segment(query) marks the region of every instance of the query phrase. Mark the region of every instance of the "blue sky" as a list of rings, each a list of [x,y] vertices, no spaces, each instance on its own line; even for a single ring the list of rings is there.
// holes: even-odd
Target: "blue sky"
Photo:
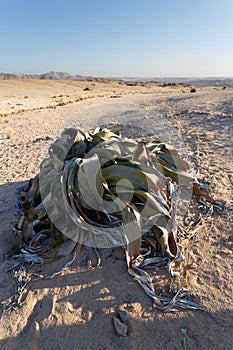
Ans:
[[[0,0],[0,12],[1,16],[0,27],[0,72],[42,73],[53,70],[69,72],[73,74],[104,76],[176,77],[205,76],[233,76],[233,0],[65,0],[42,0],[38,1],[28,0]]]

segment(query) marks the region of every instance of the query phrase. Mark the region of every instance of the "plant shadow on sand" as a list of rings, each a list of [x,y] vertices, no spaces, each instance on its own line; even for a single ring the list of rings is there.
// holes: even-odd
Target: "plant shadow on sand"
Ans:
[[[72,348],[81,349],[142,349],[146,346],[150,349],[194,349],[203,350],[209,348],[231,350],[232,336],[229,321],[232,317],[232,311],[224,311],[214,314],[215,319],[202,312],[180,312],[163,314],[156,311],[148,311],[149,299],[130,277],[121,274],[122,262],[112,260],[95,270],[72,272],[48,281],[43,280],[35,283],[26,303],[21,310],[17,310],[12,314],[4,316],[5,322],[7,317],[13,318],[15,322],[22,322],[24,325],[17,336],[10,335],[0,342],[2,350],[12,350],[20,348],[29,349],[68,349]],[[117,336],[113,327],[112,317],[118,308],[124,308],[129,314],[134,334],[124,337]]]
[[[24,182],[9,182],[3,185],[0,185],[0,237],[1,241],[0,250],[0,255],[7,253],[7,249],[13,248],[13,235],[11,232],[11,227],[15,222],[18,215],[18,210],[16,207],[16,189],[25,184],[25,180]]]

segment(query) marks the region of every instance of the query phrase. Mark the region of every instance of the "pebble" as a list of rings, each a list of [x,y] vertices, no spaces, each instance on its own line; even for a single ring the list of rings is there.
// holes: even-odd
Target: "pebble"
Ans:
[[[121,336],[126,336],[128,331],[128,329],[126,325],[120,321],[118,317],[114,316],[113,317],[113,323],[117,334]]]
[[[182,335],[187,336],[187,330],[183,328],[180,329],[182,330],[180,330]]]
[[[69,302],[67,302],[68,311],[72,313],[74,312],[74,310],[73,305]]]

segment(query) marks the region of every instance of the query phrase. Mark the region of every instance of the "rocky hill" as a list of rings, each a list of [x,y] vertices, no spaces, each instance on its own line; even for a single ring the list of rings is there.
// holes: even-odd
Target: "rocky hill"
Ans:
[[[67,80],[78,79],[85,78],[80,75],[71,75],[70,73],[64,72],[59,72],[51,71],[53,72],[44,73],[39,75],[39,79],[56,80]]]
[[[29,79],[39,79],[58,80],[66,80],[79,79],[86,78],[80,75],[72,75],[68,73],[64,72],[59,72],[51,71],[53,72],[49,72],[40,74],[31,74],[11,73],[0,73],[0,80],[10,80]]]

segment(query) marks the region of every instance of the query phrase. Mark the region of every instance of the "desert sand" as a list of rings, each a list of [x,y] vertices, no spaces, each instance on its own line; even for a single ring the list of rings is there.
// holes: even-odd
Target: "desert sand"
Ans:
[[[19,242],[10,230],[17,218],[17,209],[15,205],[15,189],[38,173],[40,163],[44,157],[51,142],[57,137],[64,126],[78,125],[84,128],[92,128],[98,125],[119,126],[127,136],[140,137],[158,133],[161,138],[176,145],[184,156],[189,159],[198,178],[207,180],[213,198],[226,204],[229,210],[224,214],[214,213],[210,219],[204,223],[193,239],[186,244],[183,272],[183,286],[193,292],[193,300],[207,309],[210,313],[205,313],[198,311],[180,311],[165,314],[153,309],[151,300],[126,271],[122,273],[125,267],[125,261],[116,256],[106,256],[99,268],[94,269],[77,261],[68,272],[49,280],[41,280],[32,284],[25,303],[22,307],[9,314],[0,313],[0,349],[11,350],[20,348],[28,350],[62,349],[144,349],[227,350],[233,349],[233,322],[232,240],[233,219],[232,214],[233,201],[232,190],[233,158],[233,89],[210,88],[200,89],[194,94],[190,94],[189,89],[181,87],[161,88],[152,85],[144,86],[131,86],[121,85],[116,82],[106,83],[93,82],[21,80],[17,81],[0,81],[0,216],[0,301],[3,302],[9,298],[14,288],[13,282],[6,283],[8,277],[5,271],[14,262],[6,256]],[[125,309],[128,313],[134,334],[123,337],[118,336],[113,328],[112,317],[118,309]]]

